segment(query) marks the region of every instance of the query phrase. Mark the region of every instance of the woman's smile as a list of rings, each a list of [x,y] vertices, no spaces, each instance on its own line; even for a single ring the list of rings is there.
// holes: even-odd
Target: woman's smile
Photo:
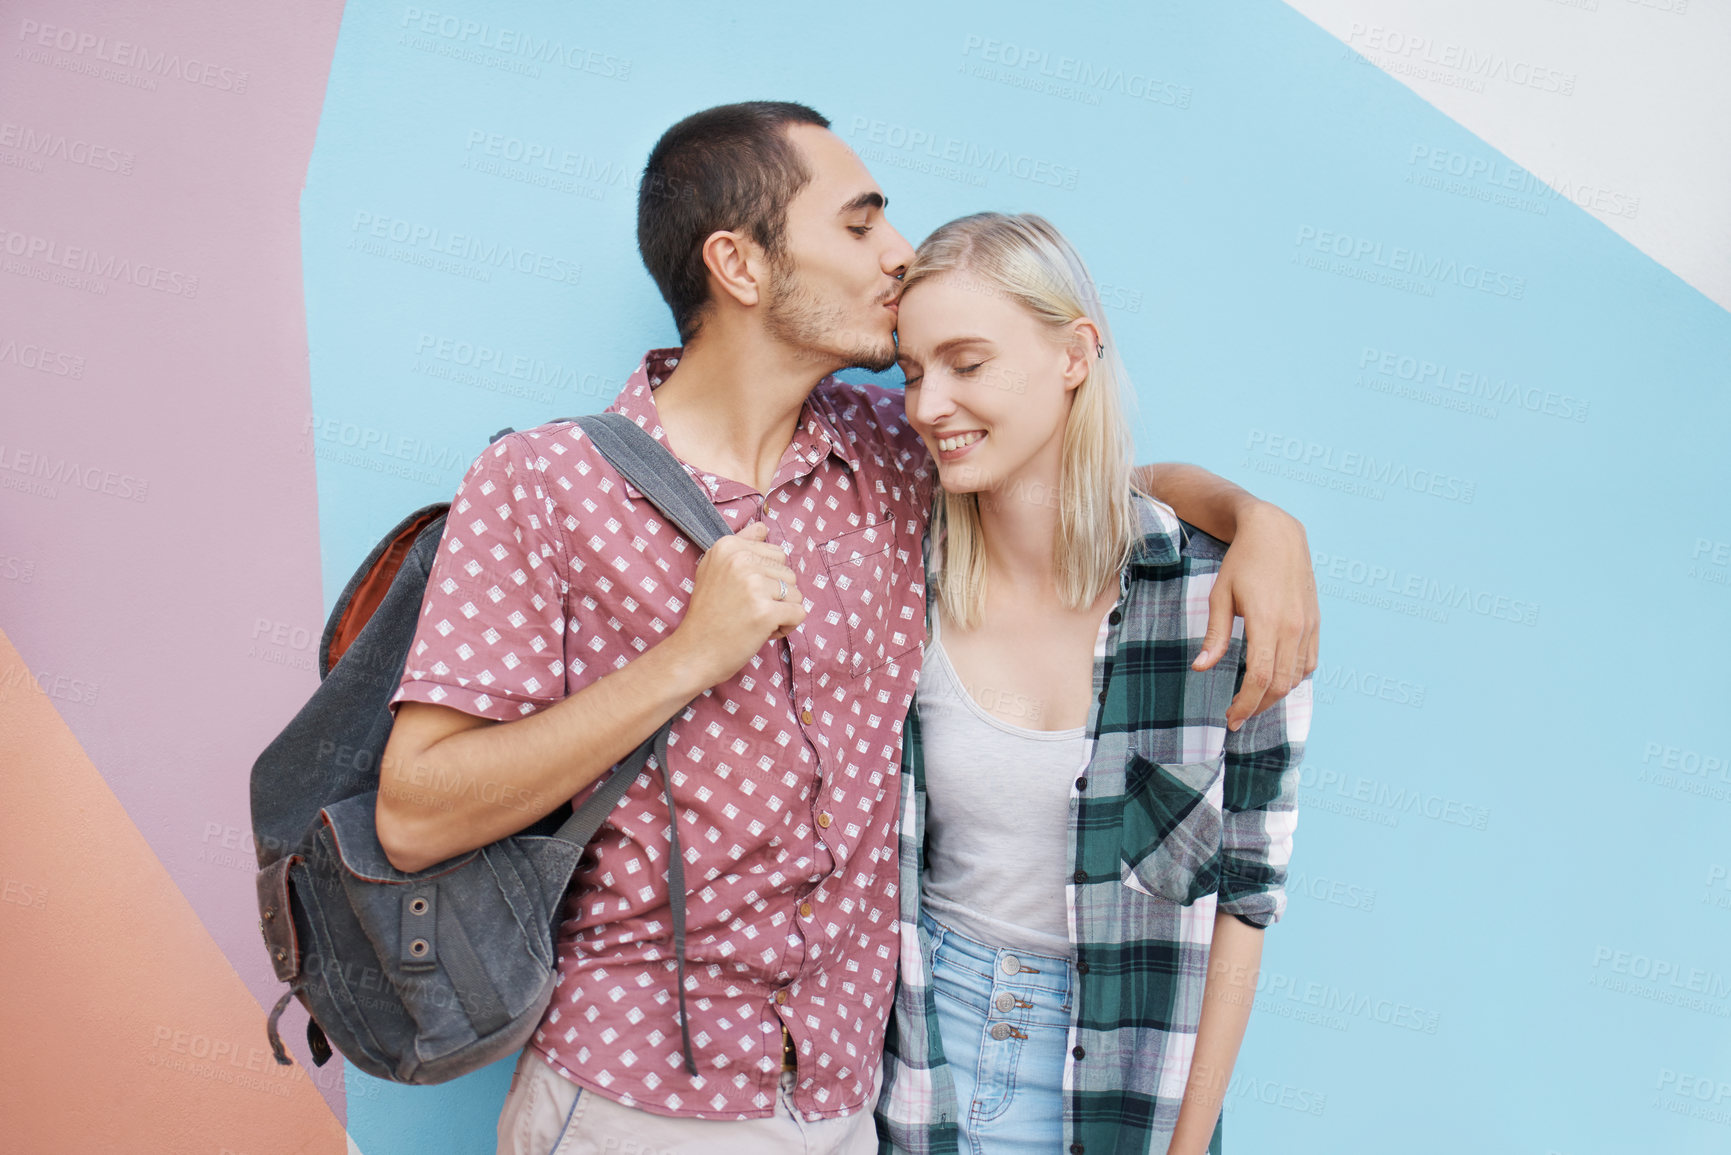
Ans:
[[[987,435],[985,431],[976,429],[937,437],[936,442],[941,460],[946,461],[956,460],[964,456],[984,439]]]

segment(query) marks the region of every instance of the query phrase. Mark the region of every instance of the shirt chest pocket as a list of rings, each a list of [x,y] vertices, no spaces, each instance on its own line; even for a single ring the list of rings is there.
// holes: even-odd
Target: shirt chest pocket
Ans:
[[[1126,773],[1121,841],[1122,881],[1133,889],[1184,905],[1218,889],[1222,851],[1223,754],[1205,761],[1186,763],[1156,763],[1132,751]]]
[[[842,535],[819,546],[827,587],[822,616],[832,646],[842,647],[832,651],[844,673],[858,676],[909,650],[906,629],[900,630],[900,644],[892,620],[892,589],[893,533],[890,525],[878,524]]]

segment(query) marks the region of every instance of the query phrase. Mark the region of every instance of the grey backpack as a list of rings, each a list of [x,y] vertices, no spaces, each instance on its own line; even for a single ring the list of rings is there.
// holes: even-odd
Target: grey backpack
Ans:
[[[291,1064],[276,1025],[292,996],[309,1011],[308,1040],[316,1065],[328,1062],[332,1047],[367,1074],[405,1084],[435,1084],[469,1073],[523,1048],[542,1017],[557,979],[553,939],[561,901],[589,841],[655,752],[670,813],[674,813],[666,749],[670,720],[607,774],[577,812],[567,804],[518,833],[411,874],[393,868],[379,843],[374,824],[380,761],[393,721],[387,705],[402,678],[448,506],[442,502],[417,510],[386,535],[354,574],[330,614],[320,645],[320,687],[251,768],[251,811],[258,862],[259,924],[277,977],[290,985],[269,1014],[266,1032],[278,1063]],[[730,528],[670,452],[623,414],[605,413],[575,418],[606,458],[700,549],[707,549]],[[673,948],[678,964],[678,1015],[687,1072],[697,1074],[685,1012],[683,864],[675,819],[668,862]]]

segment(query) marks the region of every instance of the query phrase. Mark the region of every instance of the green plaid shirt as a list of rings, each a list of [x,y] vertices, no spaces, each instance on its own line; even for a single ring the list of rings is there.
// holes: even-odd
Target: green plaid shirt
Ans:
[[[1258,928],[1275,923],[1285,910],[1284,884],[1296,819],[1298,771],[1313,705],[1310,679],[1234,733],[1224,728],[1225,711],[1243,676],[1242,621],[1235,622],[1232,645],[1211,671],[1189,669],[1205,631],[1210,594],[1226,545],[1176,518],[1168,506],[1138,496],[1142,533],[1121,576],[1121,596],[1096,661],[1088,730],[1093,746],[1086,774],[1071,787],[1067,903],[1077,976],[1065,1070],[1064,1150],[1074,1155],[1167,1151],[1190,1071],[1216,910],[1223,910]],[[943,1054],[931,982],[931,944],[919,926],[926,797],[916,703],[904,732],[900,842],[900,967],[876,1118],[881,1151],[956,1152],[957,1097]],[[1222,1149],[1218,1124],[1209,1151]]]

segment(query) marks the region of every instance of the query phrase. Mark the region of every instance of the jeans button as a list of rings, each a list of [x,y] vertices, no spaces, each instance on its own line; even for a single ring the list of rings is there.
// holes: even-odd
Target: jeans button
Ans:
[[[990,1036],[995,1040],[1002,1041],[1011,1036],[1012,1028],[1008,1023],[997,1023],[992,1026],[989,1032]]]
[[[1000,962],[1001,969],[1008,975],[1015,975],[1021,972],[1021,963],[1018,957],[1012,954],[1006,954]]]
[[[996,1009],[1002,1012],[1007,1012],[1013,1009],[1016,1001],[1015,996],[1007,992],[999,994],[995,1000]]]

